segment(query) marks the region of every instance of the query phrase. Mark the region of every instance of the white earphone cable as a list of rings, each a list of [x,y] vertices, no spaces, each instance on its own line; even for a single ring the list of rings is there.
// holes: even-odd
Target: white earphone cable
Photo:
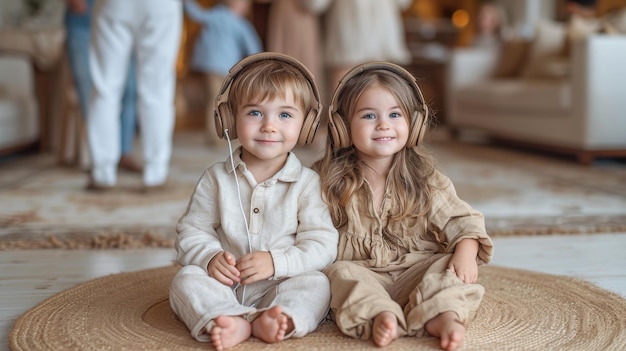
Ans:
[[[226,137],[228,145],[230,157],[231,166],[233,170],[233,174],[235,179],[240,210],[242,215],[245,226],[248,243],[248,252],[250,253],[252,252],[252,248],[248,226],[248,222],[245,213],[242,202],[239,183],[237,175],[233,158],[233,151],[230,137],[228,129],[224,129],[224,133]],[[243,285],[242,300],[242,305],[245,305],[246,285]],[[238,288],[239,284],[234,288]]]

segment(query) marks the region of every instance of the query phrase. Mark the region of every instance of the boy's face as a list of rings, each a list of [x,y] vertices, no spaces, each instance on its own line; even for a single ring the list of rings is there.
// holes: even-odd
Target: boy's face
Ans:
[[[242,160],[248,164],[273,161],[284,162],[289,152],[296,146],[304,120],[305,112],[294,98],[292,90],[287,90],[284,98],[278,97],[259,102],[251,102],[239,107],[236,116],[236,128],[238,138],[243,148]]]

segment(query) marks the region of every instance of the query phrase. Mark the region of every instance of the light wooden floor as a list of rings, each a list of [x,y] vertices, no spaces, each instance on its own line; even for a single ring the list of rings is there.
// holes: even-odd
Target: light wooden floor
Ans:
[[[21,314],[45,299],[59,292],[91,279],[105,275],[170,265],[175,257],[173,249],[143,249],[138,250],[76,251],[54,250],[6,251],[0,253],[0,351],[8,350],[8,335],[14,322]],[[623,251],[626,247],[626,233],[610,234],[518,237],[512,238],[495,238],[495,256],[491,264],[496,265],[538,271],[553,274],[572,276],[586,280],[626,297],[626,256]]]

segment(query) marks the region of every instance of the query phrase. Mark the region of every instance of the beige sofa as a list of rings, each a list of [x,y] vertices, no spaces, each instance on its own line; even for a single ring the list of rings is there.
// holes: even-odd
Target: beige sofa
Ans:
[[[530,146],[547,148],[552,151],[573,153],[581,163],[589,164],[598,156],[626,156],[626,35],[614,35],[594,34],[572,42],[569,48],[567,63],[559,65],[555,60],[552,70],[559,73],[552,76],[534,77],[527,72],[509,77],[497,77],[495,70],[504,63],[500,59],[500,55],[511,54],[505,50],[477,48],[454,49],[447,71],[446,86],[446,124],[455,132],[462,133],[467,130],[481,131],[494,138]],[[546,57],[543,62],[550,63]]]
[[[35,94],[33,66],[29,57],[21,54],[0,53],[0,154],[5,154],[36,143],[39,137],[39,124],[36,95]]]

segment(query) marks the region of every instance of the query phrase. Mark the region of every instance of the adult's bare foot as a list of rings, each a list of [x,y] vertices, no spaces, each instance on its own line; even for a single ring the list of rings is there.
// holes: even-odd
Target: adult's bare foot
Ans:
[[[380,312],[375,318],[373,323],[372,336],[374,344],[379,347],[384,347],[388,345],[397,338],[398,334],[397,329],[398,325],[396,316],[390,312]]]
[[[217,351],[221,351],[235,346],[249,338],[251,334],[251,327],[249,322],[242,317],[234,316],[227,316],[223,315],[218,317],[214,320],[215,324],[209,332],[211,336],[212,344]]]
[[[135,173],[141,173],[143,170],[143,166],[130,154],[125,154],[123,155],[122,155],[118,163],[118,167],[123,170],[129,171]]]
[[[265,311],[261,315],[252,322],[252,335],[268,343],[275,343],[283,340],[288,331],[291,332],[294,327],[292,320],[282,313],[282,310],[280,306],[275,306]]]
[[[450,351],[458,350],[463,341],[465,336],[466,330],[465,326],[461,323],[457,314],[451,311],[447,311],[440,314],[426,323],[425,327],[429,334],[440,338],[440,345],[443,350]]]

